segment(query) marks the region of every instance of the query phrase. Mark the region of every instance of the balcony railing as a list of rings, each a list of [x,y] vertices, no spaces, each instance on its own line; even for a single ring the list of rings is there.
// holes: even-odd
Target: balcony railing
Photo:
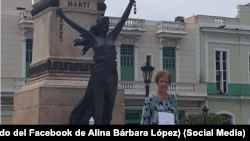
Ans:
[[[173,83],[169,86],[168,91],[168,92],[179,93],[177,92],[183,93],[203,92],[207,93],[206,92],[206,87],[204,87],[202,86],[206,86],[206,84],[196,83],[198,84],[190,83],[181,83],[177,82],[179,83]],[[127,94],[144,94],[146,93],[146,89],[145,85],[143,81],[119,81],[118,84],[118,88],[120,88],[124,89],[124,93]],[[0,76],[0,88],[11,88],[20,89],[28,83],[28,78],[1,78]],[[150,88],[150,91],[158,91],[153,89],[156,89],[154,88]]]
[[[146,89],[145,85],[143,81],[119,81],[118,86],[118,88],[122,88],[127,91],[139,92],[143,92],[143,94],[146,90]],[[169,87],[168,91],[171,92],[194,92],[195,86],[195,84],[181,83],[172,83]],[[21,88],[27,84],[28,80],[27,78],[16,78],[14,88]]]
[[[20,22],[23,22],[34,23],[32,13],[31,15],[31,10],[23,10],[20,14]]]
[[[28,78],[15,78],[14,81],[15,81],[14,86],[14,88],[18,88],[19,89],[26,85],[28,82]]]
[[[173,22],[161,21],[163,22],[159,22],[158,25],[158,31],[185,31],[186,24],[181,22]]]
[[[231,26],[237,26],[238,28],[239,24],[239,17],[235,17],[233,18],[229,17],[213,16],[202,15],[198,15],[198,22],[204,24],[205,27],[211,27],[209,26],[214,27],[224,25],[226,25],[230,27]]]
[[[34,26],[34,22],[31,12],[31,10],[23,10],[20,14],[20,19],[19,23],[18,23],[21,28],[33,28]]]
[[[225,23],[225,19],[218,18],[214,18],[214,24],[224,24]]]
[[[127,28],[136,29],[140,30],[144,30],[145,28],[145,20],[141,19],[129,19],[125,22],[124,27]],[[116,17],[109,17],[110,21],[110,28],[115,27],[118,23],[120,20],[120,18]]]
[[[172,83],[169,87],[168,91],[171,92],[194,92],[194,90],[195,84],[181,83]]]
[[[140,81],[119,81],[118,86],[118,88],[123,88],[124,90],[139,91],[145,91],[145,83]]]
[[[121,88],[122,88],[127,91],[142,92],[146,93],[146,88],[144,82],[140,81],[121,81],[118,83],[118,87]],[[194,92],[195,90],[195,84],[181,83],[172,83],[169,87],[168,91],[171,92]]]
[[[12,88],[19,89],[26,85],[27,84],[28,80],[27,78],[12,78],[4,77],[0,77],[0,88]]]
[[[124,27],[133,29],[144,30],[145,28],[145,20],[141,19],[128,19],[124,25]],[[34,23],[33,18],[31,12],[31,10],[23,10],[20,14],[20,22],[19,22],[20,24],[25,23]],[[110,28],[115,27],[120,20],[120,18],[116,17],[109,17],[110,21]]]

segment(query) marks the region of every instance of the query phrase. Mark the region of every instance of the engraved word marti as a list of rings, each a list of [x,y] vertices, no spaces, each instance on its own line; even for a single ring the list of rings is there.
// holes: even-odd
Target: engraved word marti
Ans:
[[[89,8],[90,2],[74,1],[68,1],[68,7],[72,7],[81,8]]]

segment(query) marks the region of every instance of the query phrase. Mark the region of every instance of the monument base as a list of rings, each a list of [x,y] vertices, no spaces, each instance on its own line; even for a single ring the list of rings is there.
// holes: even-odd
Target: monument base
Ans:
[[[82,98],[84,96],[88,81],[84,81],[56,80],[41,80],[43,81],[32,83],[34,84],[29,84],[25,86],[18,92],[14,94],[14,103],[13,120],[13,124],[24,125],[63,125],[68,124],[68,119],[70,114],[74,108]],[[111,124],[116,125],[124,125],[125,123],[124,93],[123,89],[118,89],[115,104],[113,111],[113,118]]]

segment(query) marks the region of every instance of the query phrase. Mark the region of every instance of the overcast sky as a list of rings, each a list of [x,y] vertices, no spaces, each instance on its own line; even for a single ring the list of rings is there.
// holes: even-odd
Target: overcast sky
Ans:
[[[175,17],[180,16],[186,17],[184,18],[190,17],[194,14],[195,15],[209,15],[216,16],[229,17],[234,18],[237,14],[237,5],[244,5],[248,3],[250,3],[250,0],[136,0],[137,6],[137,14],[135,15],[132,8],[132,11],[129,18],[134,18],[151,20],[162,21],[174,21]],[[107,7],[105,15],[108,16],[121,17],[129,1],[130,0],[105,0]]]

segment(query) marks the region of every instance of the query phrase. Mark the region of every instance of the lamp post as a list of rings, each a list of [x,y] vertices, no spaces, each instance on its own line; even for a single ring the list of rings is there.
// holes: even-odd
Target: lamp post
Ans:
[[[149,94],[149,86],[151,82],[152,75],[155,68],[151,66],[148,59],[147,60],[146,65],[142,67],[141,68],[143,74],[144,82],[146,86],[146,96],[150,95]]]
[[[204,125],[208,124],[206,122],[207,116],[207,112],[210,110],[206,108],[206,107],[205,105],[204,109],[202,109],[204,121]]]

